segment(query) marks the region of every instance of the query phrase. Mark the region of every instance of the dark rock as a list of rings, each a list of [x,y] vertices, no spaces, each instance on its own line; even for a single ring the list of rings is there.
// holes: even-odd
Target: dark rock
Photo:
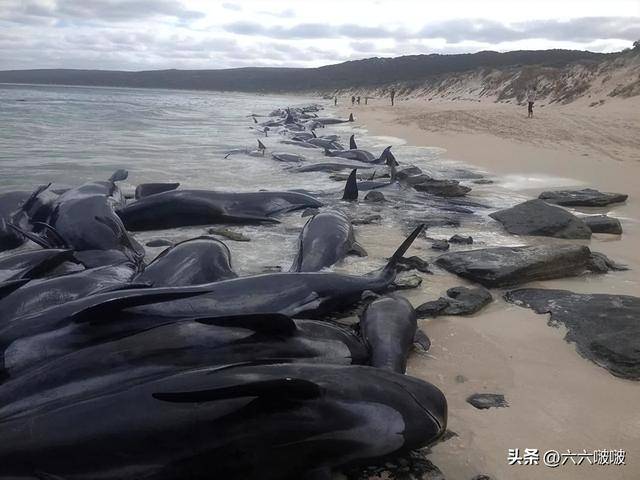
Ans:
[[[460,244],[473,244],[473,238],[470,236],[463,236],[456,234],[449,239],[449,243]]]
[[[551,313],[549,325],[563,324],[568,329],[564,339],[575,344],[579,354],[610,371],[613,375],[632,380],[640,380],[640,297],[621,295],[597,294],[580,294],[565,290],[537,289],[510,290],[505,296],[505,300],[520,306],[531,308],[538,313]]]
[[[422,282],[422,278],[417,275],[406,275],[404,276],[399,276],[392,284],[391,289],[395,290],[410,289],[416,288],[420,286]]]
[[[447,216],[437,217],[431,216],[427,218],[422,218],[416,219],[416,223],[420,223],[425,225],[425,229],[436,227],[459,227],[461,223],[459,219],[454,216]]]
[[[455,379],[456,383],[465,383],[468,379],[463,375],[456,375]]]
[[[491,302],[493,298],[490,292],[484,288],[480,287],[474,288],[470,288],[461,286],[447,289],[447,296],[452,300],[449,300],[449,305],[442,313],[446,315],[470,315],[478,311]]]
[[[317,208],[307,208],[302,212],[301,217],[305,218],[303,217],[313,216],[319,213],[319,209]]]
[[[473,180],[473,182],[471,183],[478,184],[493,184],[494,182],[495,181],[488,179],[485,178],[481,179]]]
[[[619,193],[601,192],[597,190],[588,188],[589,189],[575,190],[553,191],[542,192],[538,198],[548,202],[566,206],[586,206],[597,207],[606,206],[613,203],[626,202],[628,195]]]
[[[564,209],[550,205],[541,200],[530,200],[510,208],[492,213],[489,216],[500,222],[509,233],[520,235],[547,236],[551,237],[573,239],[587,239],[591,237],[591,231],[585,222]]]
[[[460,185],[458,181],[454,180],[442,180],[430,179],[415,185],[414,188],[419,191],[430,193],[434,195],[445,197],[456,197],[463,196],[470,192],[471,188],[466,186]]]
[[[409,480],[413,479],[428,480],[445,480],[444,476],[439,468],[425,457],[429,452],[428,448],[404,453],[392,458],[386,458],[378,463],[367,466],[350,467],[343,472],[348,480],[370,480],[373,478],[386,478],[390,480]]]
[[[438,240],[434,240],[431,246],[431,249],[441,251],[445,251],[449,250],[450,247],[448,241],[445,239],[442,239]]]
[[[603,254],[598,252],[592,252],[589,267],[590,270],[596,273],[606,273],[611,270],[616,271],[622,271],[629,270],[627,266],[617,263],[611,260]]]
[[[415,269],[423,273],[432,274],[428,267],[429,267],[429,263],[417,256],[410,257],[402,257],[398,262],[398,271],[406,271]]]
[[[441,297],[438,299],[430,302],[426,302],[419,306],[415,310],[418,318],[424,318],[435,317],[441,314],[449,305],[449,300],[443,297]]]
[[[622,228],[621,224],[619,220],[615,218],[609,217],[605,215],[593,215],[595,216],[582,217],[583,221],[586,223],[593,233],[622,234]]]
[[[155,247],[172,246],[173,242],[170,241],[165,239],[155,239],[146,243],[145,246],[155,248]]]
[[[369,202],[384,202],[385,200],[383,193],[378,191],[372,190],[365,195],[364,200],[364,201]]]
[[[489,476],[484,474],[482,474],[474,476],[471,480],[491,480],[493,479]]]
[[[440,297],[438,300],[427,302],[416,308],[416,312],[419,318],[432,317],[443,315],[470,315],[478,311],[491,302],[493,298],[490,292],[482,287],[474,288],[461,287],[450,288],[447,292],[447,297]]]
[[[375,223],[379,223],[382,219],[382,216],[378,214],[374,214],[363,217],[354,219],[350,222],[354,225],[366,225]]]
[[[252,240],[241,233],[232,231],[232,230],[225,228],[209,228],[207,233],[214,235],[221,236],[233,241],[246,242]]]
[[[474,281],[491,288],[521,284],[537,280],[545,280],[579,275],[587,271],[594,271],[593,265],[592,254],[588,247],[575,245],[541,245],[539,246],[501,247],[446,253],[437,258],[435,263],[442,268],[461,277]]]
[[[482,393],[477,393],[468,397],[466,401],[473,406],[478,409],[483,409],[505,407],[509,406],[505,399],[504,395],[500,394]]]

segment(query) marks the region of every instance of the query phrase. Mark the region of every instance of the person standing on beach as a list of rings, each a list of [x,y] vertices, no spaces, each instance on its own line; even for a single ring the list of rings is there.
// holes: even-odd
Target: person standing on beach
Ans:
[[[337,106],[337,96],[334,96],[334,106]]]
[[[359,95],[356,100],[357,104],[360,105],[361,99],[361,98]]]
[[[533,118],[533,106],[536,99],[536,87],[530,87],[526,94],[528,105],[528,117],[526,118]]]
[[[351,98],[352,106],[354,106],[355,102],[355,96],[352,96]]]
[[[395,91],[395,89],[392,89],[390,93],[391,102],[391,106],[394,106]]]

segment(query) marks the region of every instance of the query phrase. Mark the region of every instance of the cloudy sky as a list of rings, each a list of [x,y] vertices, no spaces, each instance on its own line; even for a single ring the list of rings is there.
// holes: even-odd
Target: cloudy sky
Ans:
[[[490,49],[501,51],[521,49],[573,48],[604,52],[622,50],[640,38],[640,0],[369,0],[62,0],[0,0],[0,70],[35,68],[92,68],[134,70],[174,68],[222,68],[246,66],[316,66],[361,58],[426,53],[463,53]]]

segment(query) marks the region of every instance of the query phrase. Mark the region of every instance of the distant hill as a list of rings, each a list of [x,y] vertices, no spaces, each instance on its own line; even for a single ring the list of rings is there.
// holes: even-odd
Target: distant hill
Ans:
[[[433,77],[470,71],[481,68],[496,69],[537,65],[545,67],[560,68],[576,62],[585,63],[596,63],[617,54],[602,54],[584,51],[556,50],[501,52],[486,51],[470,54],[442,55],[438,54],[405,56],[394,58],[371,58],[315,68],[245,68],[214,70],[166,70],[133,72],[97,70],[50,69],[0,71],[0,83],[44,84],[102,86],[257,92],[274,92],[319,91],[326,92],[350,88],[370,88],[399,83],[420,83]]]

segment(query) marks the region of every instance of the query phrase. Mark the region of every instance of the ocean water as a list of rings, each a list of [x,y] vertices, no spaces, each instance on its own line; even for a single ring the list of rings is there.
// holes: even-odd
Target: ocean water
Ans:
[[[89,181],[107,179],[115,169],[126,168],[130,177],[120,185],[126,191],[132,191],[137,184],[148,182],[181,182],[181,187],[236,191],[303,189],[319,193],[331,200],[340,199],[343,183],[332,180],[323,172],[293,173],[290,166],[270,159],[270,152],[279,151],[302,154],[311,162],[329,161],[321,149],[307,149],[279,143],[284,137],[275,133],[267,137],[253,129],[250,114],[265,115],[277,108],[314,103],[321,103],[326,107],[321,116],[335,116],[331,105],[316,97],[116,88],[0,85],[0,191],[17,190],[32,190],[39,185],[53,183],[52,189],[70,187]],[[233,227],[253,239],[251,243],[230,242],[236,268],[242,273],[255,273],[272,266],[287,268],[295,252],[297,235],[307,219],[295,213],[283,217],[280,225]],[[365,128],[352,124],[341,124],[325,128],[320,134],[337,134],[346,146],[350,134],[355,133],[359,146],[377,154],[388,145],[393,145],[393,151],[402,164],[414,164],[435,177],[448,178],[450,173],[466,166],[442,158],[440,149],[408,146],[403,139],[370,135]],[[383,213],[382,227],[362,227],[364,233],[376,237],[374,249],[380,244],[381,254],[347,260],[345,268],[355,272],[367,271],[381,264],[406,232],[398,228],[407,218],[407,211],[387,209]],[[177,241],[207,233],[204,227],[193,227],[161,231],[137,233],[136,237],[144,244],[150,239],[161,238]],[[495,188],[477,186],[473,199],[496,207],[515,203],[516,193],[496,192]],[[514,243],[513,238],[497,235],[476,223],[466,228],[477,237],[492,236],[491,243]],[[255,149],[257,137],[266,144],[269,153],[264,157],[235,154],[225,159],[225,153],[234,149]],[[355,216],[372,213],[371,208],[343,205]],[[161,249],[149,249],[148,256],[152,259]]]

